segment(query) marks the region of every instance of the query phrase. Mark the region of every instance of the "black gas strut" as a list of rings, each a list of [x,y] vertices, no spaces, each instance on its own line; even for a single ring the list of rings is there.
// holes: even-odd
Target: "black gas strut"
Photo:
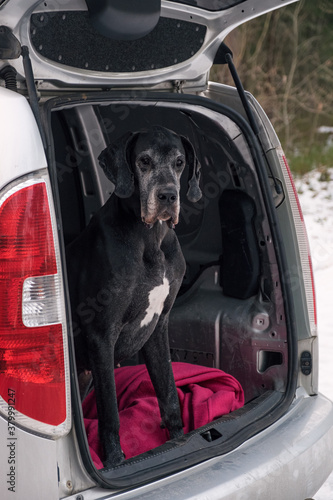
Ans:
[[[259,128],[250,105],[243,86],[238,74],[235,66],[233,60],[233,56],[232,52],[226,44],[222,42],[216,54],[214,61],[215,64],[227,64],[230,72],[233,79],[246,114],[251,127],[254,133],[258,137],[259,135]],[[282,191],[282,189],[276,178],[273,173],[270,165],[268,161],[266,161],[267,166],[272,177],[276,191],[279,195]]]
[[[9,27],[5,26],[0,26],[0,59],[18,59],[21,55],[23,59],[23,64],[28,94],[30,105],[32,110],[41,136],[45,148],[44,132],[42,128],[38,103],[38,99],[31,62],[28,47],[22,46]],[[6,65],[0,69],[0,78],[3,78],[5,82],[6,88],[13,91],[17,91],[16,70],[11,65]]]

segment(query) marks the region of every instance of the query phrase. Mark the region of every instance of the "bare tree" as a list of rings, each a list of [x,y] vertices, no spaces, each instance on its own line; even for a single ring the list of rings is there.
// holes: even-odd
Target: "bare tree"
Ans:
[[[273,12],[249,22],[233,31],[225,40],[234,53],[234,60],[244,85],[262,104],[284,143],[284,147],[291,152],[297,148],[310,147],[318,138],[316,134],[320,124],[333,126],[333,6],[331,0],[321,0],[317,2],[306,2],[302,0],[297,3]],[[228,84],[233,84],[225,67],[213,67],[210,78]]]

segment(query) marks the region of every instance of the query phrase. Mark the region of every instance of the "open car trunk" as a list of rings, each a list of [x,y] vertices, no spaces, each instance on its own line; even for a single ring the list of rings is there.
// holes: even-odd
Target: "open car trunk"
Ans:
[[[266,497],[309,498],[331,472],[332,404],[318,393],[318,342],[313,274],[304,221],[289,167],[274,129],[255,98],[244,91],[224,38],[244,22],[298,0],[150,0],[146,2],[107,0],[0,0],[0,99],[3,113],[1,185],[3,300],[0,421],[0,436],[8,440],[14,393],[17,400],[15,433],[20,444],[18,497],[44,498],[46,490],[51,498],[102,498],[118,496],[129,498],[213,498]],[[193,204],[186,198],[190,173],[185,169],[182,175],[180,220],[175,229],[186,263],[186,272],[169,318],[169,345],[185,433],[181,438],[169,440],[168,430],[161,428],[157,401],[140,352],[114,369],[120,418],[120,444],[116,466],[106,468],[99,436],[94,387],[81,402],[76,363],[76,315],[91,318],[111,299],[98,284],[73,311],[66,267],[66,247],[82,233],[92,218],[114,193],[114,185],[106,178],[97,160],[102,150],[129,132],[134,134],[155,125],[170,129],[192,144],[201,166],[201,199]],[[236,88],[207,81],[212,64],[228,64]],[[159,286],[145,289],[142,311],[151,312],[150,292]],[[7,455],[1,453],[2,469],[7,471]],[[101,414],[111,423],[112,415]]]
[[[91,457],[89,437],[85,431],[82,408],[74,376],[75,427],[85,468],[102,486],[125,487],[161,477],[217,455],[225,454],[279,418],[289,407],[295,392],[295,338],[292,333],[293,315],[281,271],[286,269],[274,210],[284,196],[276,193],[273,180],[268,174],[260,145],[246,121],[231,108],[202,97],[188,95],[139,92],[111,92],[51,99],[44,106],[42,117],[48,133],[47,141],[54,187],[58,191],[65,246],[80,234],[91,218],[112,194],[113,188],[98,165],[97,157],[106,146],[129,130],[138,131],[153,125],[161,125],[189,138],[196,150],[201,166],[201,188],[204,196],[198,203],[191,203],[186,198],[187,172],[182,177],[180,222],[175,228],[186,262],[186,273],[170,317],[169,336],[172,361],[222,370],[236,379],[244,391],[245,405],[235,411],[219,416],[202,427],[193,429],[181,439],[167,442],[159,447],[128,459],[122,465],[109,470],[98,468]],[[135,359],[128,360],[125,365],[142,364],[140,352]]]

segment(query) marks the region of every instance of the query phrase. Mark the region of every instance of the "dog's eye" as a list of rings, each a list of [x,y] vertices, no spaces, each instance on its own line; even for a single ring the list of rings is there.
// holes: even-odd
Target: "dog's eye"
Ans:
[[[145,171],[148,167],[151,167],[151,160],[148,156],[144,156],[139,159],[139,165],[141,169]]]
[[[141,162],[142,164],[147,166],[148,165],[150,164],[150,160],[149,157],[143,157],[142,159],[141,157]]]
[[[176,162],[176,166],[179,167],[183,166],[184,162],[185,161],[181,158],[177,158]]]

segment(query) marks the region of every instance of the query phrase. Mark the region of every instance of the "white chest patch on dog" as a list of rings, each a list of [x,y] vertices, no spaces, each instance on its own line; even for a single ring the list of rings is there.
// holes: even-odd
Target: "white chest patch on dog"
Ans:
[[[145,315],[140,325],[142,327],[147,326],[152,320],[155,314],[159,316],[162,312],[165,301],[169,293],[170,288],[169,284],[169,280],[164,276],[162,284],[155,287],[150,291],[148,297],[149,303],[148,307],[145,312]]]

